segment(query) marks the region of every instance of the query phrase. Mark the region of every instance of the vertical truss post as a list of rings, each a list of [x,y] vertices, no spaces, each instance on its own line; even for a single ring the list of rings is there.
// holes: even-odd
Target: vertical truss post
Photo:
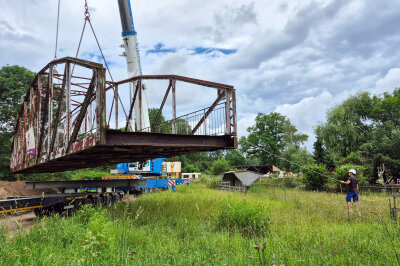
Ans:
[[[231,90],[232,104],[232,123],[233,124],[229,125],[233,127],[233,131],[236,135],[237,134],[237,130],[236,115],[236,96],[235,89],[233,89]],[[237,142],[237,138],[235,138],[235,141]],[[235,142],[235,146],[237,146],[237,143],[236,144]]]
[[[142,89],[143,91],[142,85],[142,81],[140,78],[137,83],[139,85],[137,85],[139,89],[139,131],[142,131],[143,128],[142,123]]]
[[[51,145],[51,141],[53,122],[53,73],[54,65],[51,65],[49,68],[48,79],[48,91],[49,95],[48,110],[48,118],[49,116],[48,123],[47,142],[48,160],[50,157],[50,153],[51,153],[50,149]]]
[[[50,157],[52,152],[53,152],[56,141],[59,125],[61,119],[61,115],[64,103],[64,96],[66,84],[66,72],[67,68],[65,66],[64,73],[64,77],[62,82],[61,91],[59,95],[56,114],[54,121],[53,131],[51,137],[50,148],[48,152],[49,152],[49,159]],[[58,146],[58,141],[57,144]]]
[[[204,126],[204,135],[207,135],[207,119],[205,119],[203,124]],[[203,113],[203,115],[204,117],[206,112],[204,108]]]
[[[40,132],[38,148],[38,150],[37,155],[38,153],[37,159],[37,163],[41,162],[40,161],[40,158],[42,154],[43,142],[44,134],[45,124],[48,118],[49,110],[48,111],[49,99],[49,91],[47,88],[46,92],[44,105],[44,109],[42,115],[41,114]],[[49,84],[49,81],[48,82]]]
[[[115,109],[115,129],[118,129],[118,85],[116,84],[114,84],[115,88],[114,86],[114,93]]]
[[[23,150],[23,164],[25,164],[26,160],[27,153],[26,152],[27,148],[26,141],[27,123],[27,103],[25,100],[23,106],[24,112],[23,125],[22,130],[23,146],[22,144]]]
[[[64,77],[66,85],[65,89],[65,93],[66,101],[65,99],[66,109],[66,120],[65,118],[66,125],[64,128],[64,136],[65,140],[64,141],[65,149],[68,144],[70,139],[71,123],[71,66],[70,62],[66,62],[65,67],[65,77]]]
[[[30,86],[29,93],[30,97],[29,104],[29,128],[32,128],[33,126],[33,122],[34,100],[34,94],[32,86]]]
[[[42,76],[38,75],[36,92],[37,94],[36,100],[37,100],[36,120],[36,130],[35,135],[36,141],[35,146],[37,150],[36,151],[36,156],[37,156],[36,160],[38,161],[39,155],[39,147],[41,122],[41,96],[42,88],[41,77]]]
[[[231,93],[229,90],[225,90],[225,110],[225,134],[230,134],[231,132],[231,121],[230,117],[231,117],[230,113],[231,97]]]
[[[176,81],[174,78],[172,81],[172,114],[173,118],[172,127],[172,132],[173,134],[177,134],[176,123]]]
[[[97,125],[96,136],[96,143],[99,144],[105,144],[106,140],[106,109],[105,86],[105,69],[103,68],[99,68],[93,71],[96,71],[97,78],[96,93],[96,121]]]

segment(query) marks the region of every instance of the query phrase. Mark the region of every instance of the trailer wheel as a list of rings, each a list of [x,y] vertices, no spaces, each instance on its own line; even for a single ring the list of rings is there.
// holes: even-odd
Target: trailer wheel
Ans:
[[[121,197],[120,194],[115,194],[115,202],[117,202],[121,201]]]
[[[35,216],[36,216],[40,218],[44,216],[42,209],[43,208],[35,208],[34,211]]]
[[[104,201],[103,197],[97,197],[95,201],[95,205],[100,207],[100,206],[104,205]]]
[[[84,205],[91,205],[93,202],[91,198],[85,198],[83,202]]]
[[[108,208],[109,207],[112,205],[113,201],[113,199],[111,195],[107,195],[105,199],[105,204]]]
[[[34,213],[37,217],[42,218],[42,217],[51,215],[51,214],[53,211],[49,208],[36,208],[35,210],[34,208]]]

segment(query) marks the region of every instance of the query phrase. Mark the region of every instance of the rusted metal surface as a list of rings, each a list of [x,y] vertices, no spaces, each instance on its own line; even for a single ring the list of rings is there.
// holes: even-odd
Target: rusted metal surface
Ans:
[[[161,75],[139,76],[113,83],[106,81],[106,72],[101,64],[74,58],[68,57],[52,61],[39,71],[26,95],[16,124],[10,166],[11,173],[27,173],[56,172],[159,157],[168,157],[195,152],[234,148],[237,146],[236,127],[235,92],[233,86],[175,75]],[[135,101],[138,96],[138,105],[142,105],[141,87],[152,80],[166,82],[165,91],[158,89],[157,93],[164,95],[157,116],[150,128],[133,128],[129,127]],[[187,90],[189,85],[217,89],[218,94],[215,99],[215,93],[210,93],[211,105],[202,109],[177,117],[177,89],[182,83]],[[129,106],[124,106],[121,96],[121,87],[131,82],[136,83],[136,90],[132,100],[127,99]],[[121,119],[126,122],[125,130],[119,130],[118,123],[119,115],[126,115]],[[163,109],[171,114],[170,120],[160,119]],[[171,96],[171,109],[164,108],[168,96]],[[109,108],[106,101],[108,89],[112,93],[109,99]],[[115,117],[111,124],[112,111]],[[73,76],[71,68],[76,72]],[[119,112],[119,106],[124,113]]]

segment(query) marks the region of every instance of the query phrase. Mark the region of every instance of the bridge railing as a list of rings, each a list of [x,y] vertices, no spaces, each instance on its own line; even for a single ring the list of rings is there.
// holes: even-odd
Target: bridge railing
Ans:
[[[136,103],[132,102],[129,107],[124,110],[133,110],[133,104],[142,104],[141,94],[137,93],[139,86],[143,86],[144,82],[159,81],[165,81],[164,85],[166,89],[160,89],[160,85],[157,86],[157,93],[164,96],[158,108],[156,108],[157,113],[150,122],[151,127],[141,127],[140,121],[136,121],[136,130],[132,129],[130,124],[127,121],[125,129],[132,131],[185,135],[236,135],[236,106],[235,91],[233,87],[228,85],[174,75],[147,75],[145,76],[139,76],[115,83],[117,88],[126,83],[133,83],[135,87],[135,95],[140,98]],[[186,92],[189,90],[201,90],[203,94],[207,93],[207,97],[209,105],[195,111],[185,108],[188,112],[178,116],[179,104],[177,104],[177,97],[179,100],[179,93],[183,90]],[[194,98],[191,101],[195,107],[201,101]],[[169,114],[170,119],[164,119],[165,112]],[[126,120],[132,119],[129,111]],[[109,111],[118,114],[118,109]],[[169,107],[165,106],[169,97]],[[118,89],[113,92],[118,94]],[[141,118],[141,113],[136,116]],[[118,125],[118,121],[114,122]],[[201,93],[196,94],[201,96]],[[118,106],[112,105],[116,108]],[[114,96],[115,99],[119,98]],[[212,95],[215,95],[214,99]]]

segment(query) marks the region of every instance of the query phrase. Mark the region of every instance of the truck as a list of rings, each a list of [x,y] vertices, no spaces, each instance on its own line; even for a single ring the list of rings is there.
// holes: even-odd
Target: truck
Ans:
[[[110,171],[110,175],[102,177],[102,180],[119,180],[123,179],[140,180],[146,180],[146,185],[141,185],[130,187],[120,187],[119,190],[135,194],[146,193],[162,190],[167,190],[170,186],[174,192],[177,185],[181,185],[185,184],[189,186],[190,182],[189,178],[181,179],[175,174],[178,172],[172,172],[170,165],[179,165],[179,167],[172,167],[173,171],[180,171],[180,162],[165,162],[165,158],[157,158],[154,159],[129,163],[123,163],[117,164],[117,168]]]

